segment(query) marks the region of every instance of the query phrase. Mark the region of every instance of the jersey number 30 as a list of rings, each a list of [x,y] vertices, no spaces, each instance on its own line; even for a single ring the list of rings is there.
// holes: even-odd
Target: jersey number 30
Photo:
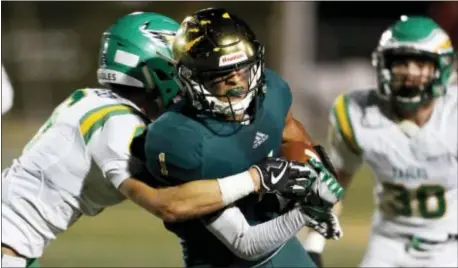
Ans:
[[[384,183],[384,194],[389,197],[384,204],[389,206],[389,209],[399,215],[409,217],[418,215],[424,218],[430,219],[442,217],[446,211],[445,189],[439,185],[423,185],[413,190],[407,189],[401,185],[388,183]]]

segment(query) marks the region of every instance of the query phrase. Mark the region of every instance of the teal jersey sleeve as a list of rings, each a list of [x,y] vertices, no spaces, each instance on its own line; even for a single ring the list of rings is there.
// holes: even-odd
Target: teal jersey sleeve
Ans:
[[[152,175],[154,184],[158,186],[171,186],[202,178],[202,163],[201,158],[202,140],[203,138],[193,126],[196,122],[177,112],[166,112],[154,122],[149,124],[145,138],[145,164],[148,170]]]

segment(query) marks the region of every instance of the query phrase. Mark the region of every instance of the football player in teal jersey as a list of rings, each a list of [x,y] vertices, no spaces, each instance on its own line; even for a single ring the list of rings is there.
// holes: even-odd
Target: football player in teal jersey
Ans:
[[[260,266],[265,267],[311,267],[315,266],[295,236],[299,230],[305,226],[311,227],[327,238],[339,239],[342,235],[337,218],[329,210],[339,199],[343,191],[329,170],[313,157],[308,163],[299,163],[278,157],[282,143],[301,141],[311,144],[310,139],[303,127],[292,115],[290,109],[292,98],[290,88],[283,79],[272,71],[264,68],[264,48],[246,23],[226,10],[210,8],[198,11],[184,20],[177,32],[173,47],[174,59],[185,94],[184,99],[148,126],[144,138],[144,157],[149,171],[153,176],[147,180],[149,184],[158,187],[178,185],[191,181],[231,176],[243,178],[251,167],[258,171],[265,190],[263,195],[253,194],[210,216],[178,223],[165,223],[167,229],[175,233],[182,241],[185,266],[192,267]],[[301,186],[287,187],[292,178],[303,178],[305,191],[294,191]],[[312,197],[318,202],[312,206]]]

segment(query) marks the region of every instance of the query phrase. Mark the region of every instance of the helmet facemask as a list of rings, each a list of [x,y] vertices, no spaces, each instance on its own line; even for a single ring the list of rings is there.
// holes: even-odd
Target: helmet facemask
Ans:
[[[435,22],[430,18],[419,16],[401,16],[401,18],[392,25],[382,34],[377,47],[373,55],[373,66],[376,67],[378,82],[378,95],[391,103],[394,110],[399,116],[404,117],[412,115],[422,107],[429,105],[434,99],[446,94],[447,88],[453,69],[453,65],[456,55],[450,39],[446,32]]]
[[[253,118],[255,111],[250,111],[254,100],[257,96],[262,97],[265,91],[263,50],[261,45],[259,53],[254,58],[216,70],[211,70],[199,72],[193,71],[184,66],[180,66],[178,74],[191,101],[194,108],[206,114],[210,114],[215,117],[221,117],[227,120],[238,121],[247,121]]]
[[[391,102],[392,106],[398,114],[405,116],[415,113],[419,108],[428,104],[434,99],[445,94],[446,90],[446,83],[443,82],[450,76],[451,66],[453,55],[442,55],[405,47],[389,49],[376,51],[373,55],[374,64],[377,68],[377,72],[379,84],[379,96]]]

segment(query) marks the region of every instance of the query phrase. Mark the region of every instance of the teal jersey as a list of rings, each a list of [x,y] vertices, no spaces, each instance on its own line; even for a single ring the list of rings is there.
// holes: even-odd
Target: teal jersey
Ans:
[[[285,81],[272,71],[266,70],[266,81],[267,89],[260,107],[256,112],[254,121],[248,125],[205,117],[198,117],[188,111],[184,103],[165,113],[148,127],[145,139],[145,151],[147,168],[154,177],[149,183],[154,186],[172,186],[199,179],[211,179],[224,177],[245,171],[252,165],[261,161],[268,156],[277,156],[279,153],[286,116],[291,106],[292,98],[289,87]],[[208,221],[217,216],[217,213],[208,217],[177,223],[165,223],[167,229],[173,232],[181,239],[186,266],[250,266],[261,262],[265,259],[249,262],[238,258],[222,243],[206,229],[202,221]],[[265,222],[279,215],[279,206],[275,195],[267,195],[260,203],[257,195],[253,194],[236,203],[251,225]]]

